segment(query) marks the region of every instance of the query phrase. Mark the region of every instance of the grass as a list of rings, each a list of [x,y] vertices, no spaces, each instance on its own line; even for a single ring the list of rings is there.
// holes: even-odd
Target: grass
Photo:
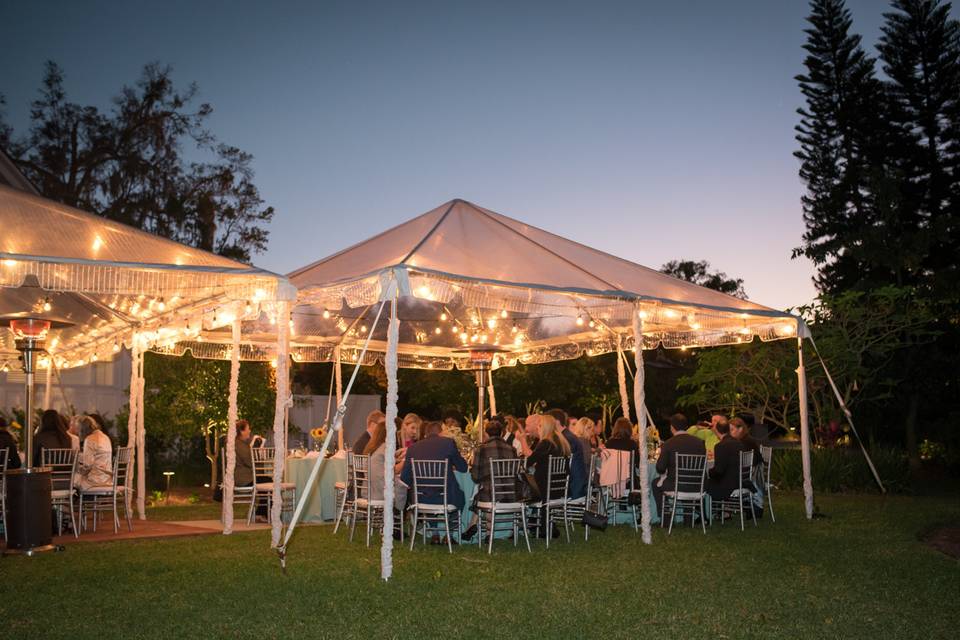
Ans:
[[[780,501],[777,522],[762,521],[759,527],[714,526],[705,537],[699,530],[681,529],[669,537],[657,528],[652,546],[643,546],[632,530],[621,527],[549,548],[537,542],[531,555],[500,542],[491,558],[474,547],[457,549],[451,557],[441,546],[394,551],[395,577],[387,584],[379,580],[379,553],[324,527],[302,528],[290,548],[287,575],[281,573],[266,532],[146,541],[74,544],[63,553],[32,558],[10,557],[0,559],[0,618],[9,637],[80,638],[434,638],[536,637],[845,638],[955,638],[959,624],[960,563],[920,543],[917,534],[935,523],[960,522],[960,503],[956,499],[865,496],[823,496],[817,502],[829,519],[803,521],[799,496],[786,496]],[[154,515],[185,515],[190,507],[158,507]]]

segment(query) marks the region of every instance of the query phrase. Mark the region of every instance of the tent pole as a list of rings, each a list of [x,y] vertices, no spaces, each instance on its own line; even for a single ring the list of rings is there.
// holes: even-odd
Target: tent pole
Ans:
[[[634,398],[639,420],[639,415],[645,405],[645,381],[643,361],[643,323],[640,317],[640,308],[638,303],[632,311],[634,342],[635,362],[636,371],[634,378]],[[647,470],[647,449],[645,433],[645,429],[640,431],[638,440],[640,456],[641,524],[642,541],[646,544],[651,544],[652,540],[650,524],[650,479]]]
[[[622,348],[622,336],[618,332],[617,337],[617,365],[618,387],[623,415],[629,420],[631,419],[629,397],[627,390],[624,358],[625,358]]]
[[[489,382],[487,391],[489,398],[489,403],[491,416],[497,415],[496,399],[495,392],[493,377],[493,370],[491,365],[491,369],[488,374],[489,378]]]
[[[240,364],[240,353],[241,321],[238,317],[232,321],[232,339],[227,420],[228,424],[226,436],[225,451],[220,453],[225,456],[226,463],[223,475],[223,493],[222,514],[224,528],[223,532],[226,536],[232,533],[234,520],[234,511],[233,506],[234,496],[236,448],[236,425],[238,417],[238,388]]]
[[[142,345],[138,353],[137,414],[136,430],[137,462],[137,508],[139,520],[146,520],[145,505],[146,488],[145,469],[146,465],[145,450],[145,426],[144,403],[145,379],[144,372],[145,350]]]
[[[132,447],[136,448],[136,433],[138,402],[137,401],[137,386],[139,382],[138,369],[139,336],[135,333],[133,334],[130,352],[131,368],[129,387],[129,407],[127,431],[127,447]],[[133,502],[132,492],[127,491],[124,497],[127,513],[132,512]]]
[[[45,384],[43,408],[46,410],[51,409],[52,375],[53,377],[53,358],[48,353],[47,368],[47,372]]]
[[[337,407],[339,408],[342,402],[343,394],[341,360],[341,349],[339,344],[335,348],[334,376],[336,383],[336,397]],[[342,428],[337,430],[338,438],[338,451],[344,451],[344,436]]]
[[[276,393],[273,427],[274,456],[272,505],[271,514],[271,547],[279,547],[282,531],[282,493],[281,489],[286,455],[285,438],[285,417],[287,405],[290,400],[289,387],[289,370],[290,302],[280,301],[277,321],[278,333],[277,342]]]
[[[797,344],[798,354],[798,367],[796,371],[798,378],[798,395],[801,432],[801,450],[803,481],[803,488],[805,503],[805,511],[807,519],[813,519],[814,507],[811,464],[811,445],[809,429],[809,416],[807,392],[807,385],[803,355],[803,332],[798,330]]]
[[[397,294],[395,290],[391,302],[391,316],[389,320],[385,361],[387,380],[387,394],[385,411],[386,427],[386,434],[384,458],[384,485],[383,530],[381,546],[381,578],[386,582],[392,574],[393,526],[393,510],[395,489],[393,469],[396,449],[396,425],[398,393],[398,382],[397,377],[398,359],[399,323],[397,315]]]

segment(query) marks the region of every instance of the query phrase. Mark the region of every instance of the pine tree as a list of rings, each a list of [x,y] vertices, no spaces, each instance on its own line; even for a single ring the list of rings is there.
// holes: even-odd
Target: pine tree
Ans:
[[[890,124],[902,134],[895,154],[906,177],[903,188],[905,216],[925,234],[929,241],[918,261],[922,290],[935,298],[957,298],[960,245],[960,100],[960,22],[950,18],[951,5],[937,0],[894,0],[892,12],[886,13],[879,49],[884,72],[890,80],[887,84]]]
[[[878,205],[876,193],[885,190],[879,179],[883,143],[878,122],[881,86],[874,74],[874,61],[861,49],[861,36],[851,33],[851,17],[842,0],[812,0],[808,22],[805,65],[807,73],[796,76],[807,105],[797,110],[802,120],[796,128],[800,150],[794,154],[802,162],[799,173],[808,188],[802,200],[806,227],[801,247],[794,250],[794,256],[805,255],[818,266],[817,287],[827,292],[858,286],[865,280],[883,280],[888,269],[871,258],[884,251],[864,241],[878,222]]]

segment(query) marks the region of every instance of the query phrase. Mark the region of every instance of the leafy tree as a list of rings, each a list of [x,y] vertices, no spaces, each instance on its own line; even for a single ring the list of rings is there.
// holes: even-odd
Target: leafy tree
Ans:
[[[743,278],[729,278],[726,273],[719,271],[711,271],[711,266],[708,261],[674,260],[665,263],[659,270],[664,273],[683,280],[741,298],[746,299],[747,297],[744,287]]]
[[[213,108],[208,104],[194,105],[198,89],[194,83],[182,90],[175,88],[171,68],[148,63],[134,86],[124,86],[108,112],[68,101],[62,71],[54,62],[47,62],[39,97],[32,103],[30,128],[26,135],[9,142],[10,152],[23,172],[47,197],[184,243],[244,261],[266,248],[268,233],[264,226],[273,218],[273,207],[266,207],[253,181],[252,156],[230,145],[220,143],[205,126]],[[186,145],[194,146],[205,160],[188,162],[183,152]]]
[[[217,463],[221,436],[226,433],[229,389],[229,362],[197,359],[187,354],[181,357],[166,356],[148,353],[144,364],[147,387],[144,396],[146,428],[153,442],[184,457],[189,456],[194,450],[198,436],[202,436],[205,455],[211,463],[211,488],[216,486],[219,470]],[[255,432],[264,430],[273,423],[275,396],[273,371],[267,363],[242,362],[240,367],[238,393],[238,416],[250,422]]]

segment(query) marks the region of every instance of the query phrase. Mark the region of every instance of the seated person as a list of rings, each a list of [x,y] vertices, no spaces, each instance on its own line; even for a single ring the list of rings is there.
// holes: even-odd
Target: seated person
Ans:
[[[563,495],[547,495],[547,482],[549,470],[549,457],[571,456],[571,449],[568,440],[561,434],[558,421],[550,414],[539,415],[540,432],[537,446],[527,458],[526,462],[528,466],[533,468],[535,480],[540,491],[542,500],[563,498]]]
[[[98,487],[110,487],[113,481],[112,468],[112,444],[109,437],[101,430],[99,425],[89,416],[82,416],[78,419],[79,435],[82,445],[81,460],[75,478],[75,484],[82,490]]]
[[[406,489],[401,485],[397,487],[396,478],[397,470],[392,461],[389,467],[386,463],[386,419],[378,422],[363,454],[369,456],[368,476],[369,486],[369,499],[380,501],[384,500],[386,475],[389,468],[390,478],[395,481],[394,502],[394,509],[402,511],[406,501]]]
[[[352,452],[362,454],[366,448],[369,441],[379,422],[385,420],[385,415],[380,410],[374,410],[368,414],[366,421],[366,429],[357,439],[354,443],[352,448]]]
[[[253,485],[254,477],[252,455],[250,443],[252,436],[251,428],[248,421],[244,420],[239,420],[236,424],[235,451],[234,482],[234,487],[249,487]]]
[[[751,435],[749,426],[744,418],[738,416],[730,421],[730,435],[735,439],[741,443],[744,451],[751,451],[754,453],[753,460],[754,465],[758,466],[763,464],[763,460],[759,444]]]
[[[8,424],[5,418],[0,415],[0,450],[7,450],[7,469],[19,469],[21,466],[21,461],[14,436],[8,430]]]
[[[740,461],[739,456],[743,449],[742,444],[730,435],[730,424],[727,419],[721,416],[714,416],[721,418],[714,421],[714,429],[719,440],[714,450],[714,465],[708,472],[706,491],[714,500],[722,500],[728,498],[734,490],[739,489]]]
[[[683,414],[677,413],[670,417],[671,437],[662,444],[659,457],[656,464],[656,470],[661,476],[651,487],[658,510],[663,503],[662,497],[665,491],[673,491],[676,473],[676,460],[674,454],[693,455],[705,455],[705,445],[703,440],[687,432],[687,419]]]
[[[397,432],[397,446],[402,449],[409,447],[413,442],[418,441],[423,421],[416,413],[408,413],[403,419]]]
[[[514,447],[520,457],[528,457],[537,446],[539,442],[539,438],[541,418],[541,414],[533,414],[526,417],[523,423],[523,430],[514,441]]]
[[[615,422],[611,433],[611,437],[605,442],[605,448],[608,449],[624,451],[632,451],[634,454],[634,466],[639,468],[640,459],[639,443],[633,439],[633,426],[629,419],[620,416]]]
[[[723,416],[716,415],[709,421],[704,421],[690,427],[686,432],[702,440],[705,444],[706,451],[712,454],[714,448],[719,439],[717,437],[713,429],[713,424]]]
[[[474,501],[474,509],[478,502],[488,502],[492,501],[491,476],[491,460],[514,459],[518,457],[513,447],[505,442],[502,437],[504,429],[504,421],[498,416],[494,416],[487,421],[485,429],[487,440],[476,449],[471,470],[471,475],[478,488]],[[464,534],[465,539],[472,538],[476,530],[477,517],[473,516],[470,526]],[[507,501],[512,501],[512,496],[506,496]]]
[[[72,441],[67,433],[63,419],[57,411],[50,409],[43,411],[39,428],[33,440],[33,463],[38,466],[42,464],[42,451],[46,449],[72,449]]]
[[[454,471],[467,472],[467,463],[461,455],[454,440],[440,436],[443,426],[440,422],[430,421],[423,424],[424,437],[411,445],[407,450],[400,476],[403,483],[409,487],[414,488],[413,471],[413,460],[448,460],[447,471],[446,488],[448,504],[454,505],[458,510],[462,510],[465,500],[463,493],[454,476]],[[420,502],[428,504],[442,504],[442,495],[438,489],[430,489],[422,492],[418,498]]]
[[[579,438],[569,429],[569,418],[566,412],[561,409],[551,409],[547,413],[555,418],[561,429],[561,435],[567,440],[571,453],[568,495],[569,499],[578,499],[584,497],[586,493],[588,465],[585,461],[583,453],[583,446]]]

